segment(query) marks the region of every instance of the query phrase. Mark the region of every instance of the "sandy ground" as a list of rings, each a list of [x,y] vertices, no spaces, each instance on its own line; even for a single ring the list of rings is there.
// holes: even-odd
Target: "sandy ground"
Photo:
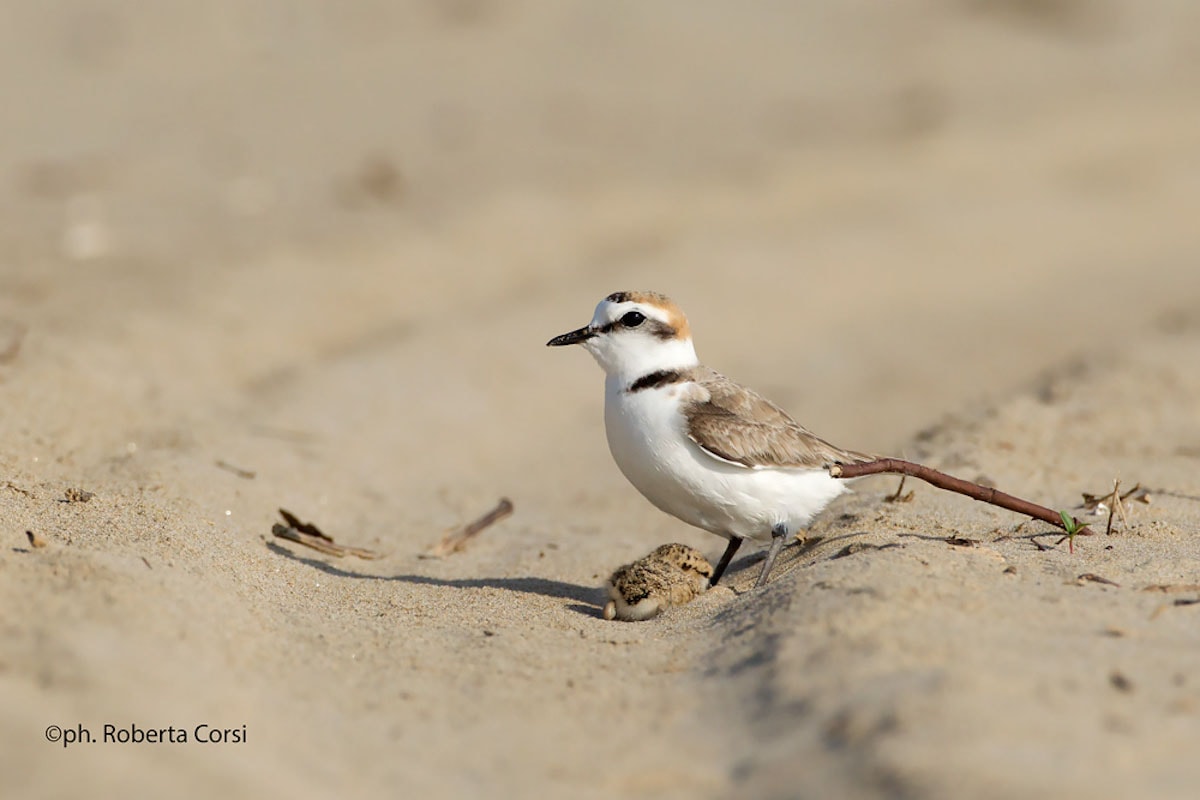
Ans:
[[[9,3],[0,40],[0,442],[0,794],[6,797],[171,796],[688,797],[1191,797],[1200,778],[1200,431],[1200,63],[1191,2],[801,3],[752,10],[721,4],[317,3]],[[885,503],[895,480],[869,479],[822,516],[765,590],[749,591],[759,555],[746,552],[725,586],[645,624],[601,620],[603,577],[663,541],[683,541],[718,556],[724,542],[661,515],[624,483],[604,448],[600,371],[583,352],[547,351],[547,338],[584,323],[603,294],[642,287],[672,294],[689,313],[702,359],[773,398],[822,435],[848,447],[905,455],[1061,509],[1121,482],[1152,489],[1113,535],[1076,540],[1073,555],[1048,527],[917,484],[910,503]],[[317,523],[341,542],[382,550],[381,560],[333,559],[271,538],[279,506]],[[484,512],[505,495],[516,513],[446,560],[419,557],[447,531]],[[106,743],[103,727],[185,731],[187,743]],[[243,734],[245,742],[196,742],[199,725]],[[92,734],[93,744],[48,743],[47,727]],[[88,502],[65,502],[68,488],[95,493]]]

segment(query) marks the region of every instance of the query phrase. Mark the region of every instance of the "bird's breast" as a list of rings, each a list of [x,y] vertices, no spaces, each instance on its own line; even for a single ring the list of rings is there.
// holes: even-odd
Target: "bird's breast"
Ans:
[[[672,450],[678,447],[684,439],[683,419],[678,400],[678,386],[669,386],[630,393],[620,387],[606,392],[605,411],[606,433],[612,455],[624,473],[638,486],[638,481],[630,472],[636,473],[640,476],[660,471],[657,467],[671,458]]]
[[[698,473],[693,446],[685,432],[685,422],[680,403],[681,392],[687,392],[687,384],[672,385],[630,393],[620,388],[606,392],[605,412],[606,434],[611,454],[622,473],[648,500],[660,509],[689,523],[707,529],[716,527],[705,512],[698,491],[702,489],[698,482],[708,477]]]

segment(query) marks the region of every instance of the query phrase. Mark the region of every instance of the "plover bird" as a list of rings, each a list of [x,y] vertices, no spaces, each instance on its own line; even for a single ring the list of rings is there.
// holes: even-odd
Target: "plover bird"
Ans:
[[[768,542],[770,546],[755,587],[765,584],[783,543],[847,488],[845,482],[828,474],[831,465],[871,461],[874,457],[833,446],[799,425],[778,406],[711,369],[699,364],[686,317],[671,299],[654,292],[617,292],[600,301],[589,324],[549,340],[548,346],[583,345],[605,371],[605,428],[610,451],[623,475],[657,508],[683,521],[730,540],[709,583],[716,586],[744,539]]]
[[[698,550],[682,544],[670,543],[659,547],[646,556],[616,570],[609,580],[609,600],[603,611],[604,618],[610,620],[615,618],[628,621],[640,621],[653,617],[670,607],[683,605],[693,600],[706,590],[713,572],[713,566]]]

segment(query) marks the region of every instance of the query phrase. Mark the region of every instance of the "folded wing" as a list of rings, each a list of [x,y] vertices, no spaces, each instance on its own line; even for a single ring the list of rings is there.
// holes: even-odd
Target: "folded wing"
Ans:
[[[701,389],[684,410],[688,436],[706,452],[721,460],[752,468],[827,468],[835,464],[859,463],[874,460],[872,456],[839,448],[821,439],[798,424],[779,407],[752,391],[707,368],[699,368],[695,383]]]

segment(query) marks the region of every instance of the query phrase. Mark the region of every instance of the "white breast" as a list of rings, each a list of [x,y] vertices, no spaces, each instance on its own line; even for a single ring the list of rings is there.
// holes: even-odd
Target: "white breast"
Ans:
[[[611,454],[625,477],[656,507],[690,524],[723,536],[770,540],[772,527],[783,521],[792,532],[807,525],[828,502],[845,490],[844,483],[830,477],[825,470],[778,469],[752,469],[720,460],[706,452],[687,437],[680,402],[688,393],[690,384],[680,383],[629,393],[615,379],[606,380],[605,413],[606,432]]]

